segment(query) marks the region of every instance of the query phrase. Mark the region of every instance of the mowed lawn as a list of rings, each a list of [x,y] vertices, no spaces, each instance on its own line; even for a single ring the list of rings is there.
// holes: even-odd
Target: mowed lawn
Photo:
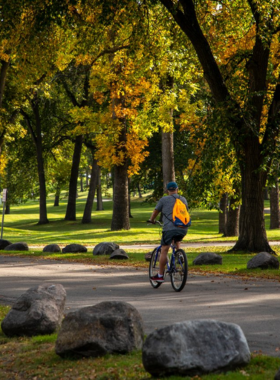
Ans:
[[[47,244],[54,243],[60,244],[77,243],[85,245],[95,245],[101,242],[108,241],[115,242],[119,244],[155,244],[159,241],[161,232],[160,228],[156,226],[147,225],[146,221],[150,216],[155,205],[145,202],[146,199],[132,198],[131,205],[131,211],[133,216],[130,220],[131,227],[130,230],[115,231],[110,230],[112,214],[112,200],[103,201],[104,211],[96,211],[96,204],[94,204],[92,216],[92,222],[89,224],[81,224],[86,198],[86,193],[82,193],[77,199],[77,206],[76,221],[64,221],[67,203],[66,199],[62,200],[59,207],[53,207],[53,196],[48,199],[48,215],[49,223],[45,225],[38,225],[39,215],[39,204],[38,200],[26,202],[27,203],[11,207],[11,214],[5,215],[4,220],[3,238],[15,242],[23,241],[31,245],[43,246]],[[218,232],[218,211],[214,210],[198,209],[191,209],[192,225],[185,240],[191,242],[215,242],[236,241],[236,237],[226,238],[222,237]],[[269,214],[265,215],[268,239],[273,240],[280,240],[280,230],[268,230],[269,226]]]

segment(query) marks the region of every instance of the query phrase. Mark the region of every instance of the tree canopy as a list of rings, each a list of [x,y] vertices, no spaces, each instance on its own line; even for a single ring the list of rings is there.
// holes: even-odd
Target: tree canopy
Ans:
[[[128,176],[130,181],[160,184],[158,167],[163,167],[157,154],[161,149],[158,137],[161,132],[174,134],[175,158],[175,174],[181,188],[197,202],[217,202],[226,192],[239,203],[241,197],[240,236],[234,249],[271,251],[266,236],[263,213],[263,192],[271,167],[277,168],[279,141],[280,86],[279,79],[280,26],[279,5],[277,1],[241,0],[202,1],[184,0],[149,0],[141,3],[131,0],[107,1],[72,0],[57,2],[2,0],[0,4],[1,27],[0,36],[0,159],[0,176],[8,183],[9,161],[25,154],[24,145],[33,140],[40,188],[40,206],[43,211],[48,188],[58,188],[70,181],[69,199],[73,220],[80,159],[85,143],[94,153],[94,168],[102,167],[105,172],[113,171],[114,205],[112,229],[130,228],[128,216]],[[24,141],[23,147],[12,143],[16,137]],[[46,208],[40,216],[41,223],[47,221]],[[202,191],[190,192],[198,186]],[[73,155],[71,170],[68,162]],[[18,183],[14,178],[9,184]],[[155,166],[151,167],[154,158]]]

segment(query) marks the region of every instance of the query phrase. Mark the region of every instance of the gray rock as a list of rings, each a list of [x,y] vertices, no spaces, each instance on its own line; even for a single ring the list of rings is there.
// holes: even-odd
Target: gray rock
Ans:
[[[102,242],[95,246],[93,250],[93,255],[110,255],[117,249],[119,249],[119,245],[115,243],[107,242]]]
[[[54,253],[61,253],[61,249],[59,245],[57,244],[50,244],[46,246],[45,246],[43,250],[43,252]]]
[[[143,346],[142,357],[144,367],[152,376],[164,376],[174,374],[178,374],[188,376],[195,376],[207,373],[225,371],[250,362],[250,351],[245,337],[241,329],[238,325],[230,323],[226,323],[213,320],[194,320],[181,322],[156,330],[148,336]]]
[[[66,297],[66,292],[64,288],[61,284],[51,284],[44,284],[29,289],[18,298],[2,322],[1,327],[4,333],[9,337],[16,336],[31,336],[47,334],[51,334],[57,330],[61,323],[63,315]]]
[[[261,252],[248,261],[247,265],[247,269],[253,269],[257,268],[266,269],[270,268],[273,269],[279,269],[279,260],[271,254],[267,252]]]
[[[145,254],[145,261],[146,261],[150,262],[151,260],[152,252],[148,252],[150,253]]]
[[[274,380],[280,380],[280,367],[274,378]]]
[[[4,250],[11,251],[27,251],[29,250],[28,245],[24,242],[17,242],[19,243],[14,243],[9,245],[4,248]]]
[[[87,252],[87,248],[85,246],[78,244],[70,244],[68,245],[62,249],[62,253],[85,253]]]
[[[0,250],[4,250],[6,246],[13,244],[9,241],[4,239],[0,239]]]
[[[110,259],[115,259],[124,260],[129,258],[126,252],[122,249],[117,249],[110,255]]]
[[[103,356],[107,353],[120,353],[124,354],[136,349],[141,349],[143,344],[144,335],[144,331],[142,318],[138,311],[130,304],[123,302],[112,301],[110,302],[103,302],[93,306],[87,307],[68,313],[62,323],[57,339],[55,347],[56,353],[62,357],[71,354],[89,357]]]
[[[222,263],[222,256],[219,255],[215,253],[209,252],[204,252],[206,253],[202,253],[196,257],[193,261],[193,265],[213,265],[217,264],[221,265]]]

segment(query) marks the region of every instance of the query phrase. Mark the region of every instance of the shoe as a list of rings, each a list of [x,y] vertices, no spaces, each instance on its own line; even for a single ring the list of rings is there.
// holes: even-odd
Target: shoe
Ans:
[[[156,276],[150,277],[150,280],[153,281],[160,283],[163,283],[165,281],[164,278],[165,277],[159,277],[158,274]]]

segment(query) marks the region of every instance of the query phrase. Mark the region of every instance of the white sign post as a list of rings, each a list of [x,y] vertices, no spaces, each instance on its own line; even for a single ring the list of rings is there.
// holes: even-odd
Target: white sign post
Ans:
[[[5,212],[5,208],[7,196],[7,189],[3,189],[2,199],[3,205],[2,218],[1,233],[1,238],[2,240],[3,233],[4,217]]]

